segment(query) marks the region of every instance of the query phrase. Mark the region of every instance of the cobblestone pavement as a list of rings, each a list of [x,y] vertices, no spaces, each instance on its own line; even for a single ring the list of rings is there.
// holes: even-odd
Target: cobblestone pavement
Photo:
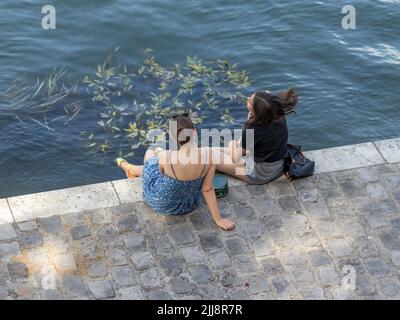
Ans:
[[[231,233],[216,229],[204,205],[186,217],[158,217],[142,202],[76,214],[70,214],[0,226],[0,299],[383,299],[400,299],[400,164],[377,166],[327,174],[322,174],[290,183],[285,180],[279,180],[264,186],[231,187],[228,196],[219,202],[223,215],[234,220],[238,226]],[[343,270],[350,270],[350,275],[355,274],[355,289],[342,284],[343,279],[352,279]]]

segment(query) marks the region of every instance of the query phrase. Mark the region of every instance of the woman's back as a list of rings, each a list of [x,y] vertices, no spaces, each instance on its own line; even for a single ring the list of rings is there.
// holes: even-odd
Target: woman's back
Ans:
[[[149,159],[146,163],[147,168],[144,170],[142,179],[143,183],[144,199],[153,209],[160,213],[174,215],[187,213],[192,211],[197,205],[201,197],[203,180],[210,166],[209,161],[208,150],[197,148],[190,148],[198,153],[189,159],[186,153],[186,149],[175,151],[165,151],[159,154],[158,158],[156,157]]]

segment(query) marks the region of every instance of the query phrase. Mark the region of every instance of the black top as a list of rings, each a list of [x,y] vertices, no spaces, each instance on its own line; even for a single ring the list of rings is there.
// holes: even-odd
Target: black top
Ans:
[[[269,124],[253,126],[251,124],[248,129],[254,129],[254,162],[273,162],[278,161],[284,158],[287,152],[288,132],[286,121],[284,117],[274,122]],[[247,145],[246,140],[246,130],[243,128],[242,135],[242,148],[251,151],[252,147],[251,145]]]

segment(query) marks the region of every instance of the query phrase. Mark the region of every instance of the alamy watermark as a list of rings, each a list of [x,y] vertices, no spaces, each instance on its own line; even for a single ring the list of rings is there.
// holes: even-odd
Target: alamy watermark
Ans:
[[[356,10],[354,6],[350,5],[346,5],[342,7],[342,9],[341,13],[346,15],[342,18],[341,25],[344,30],[354,29],[352,30],[356,29]]]
[[[228,165],[237,164],[235,169],[237,175],[246,175],[251,173],[254,168],[254,129],[235,129],[231,130],[226,128],[222,130],[216,129],[202,129],[198,131],[191,129],[183,129],[178,133],[177,125],[176,121],[169,121],[169,139],[166,139],[168,133],[161,129],[152,129],[147,132],[146,137],[147,143],[151,145],[150,149],[160,148],[164,150],[168,149],[174,151],[179,150],[179,143],[189,140],[196,145],[205,146],[211,151],[212,158],[210,160],[206,152],[199,154],[199,148],[192,148],[188,154],[180,154],[179,161],[180,164],[203,164],[207,163]],[[178,164],[177,153],[172,153],[168,163]],[[246,139],[245,146],[242,145],[242,138]]]
[[[342,288],[346,290],[355,290],[356,288],[356,271],[354,267],[350,265],[344,265],[342,269],[342,275],[344,275],[342,279],[341,284]]]
[[[50,5],[46,5],[42,7],[42,14],[46,14],[45,15],[42,19],[41,25],[44,30],[52,30],[56,29],[56,10],[54,6]]]

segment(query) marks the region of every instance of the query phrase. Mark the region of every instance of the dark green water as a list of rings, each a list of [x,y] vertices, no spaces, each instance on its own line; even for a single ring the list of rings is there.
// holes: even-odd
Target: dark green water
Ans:
[[[166,65],[185,62],[186,56],[196,55],[205,60],[228,59],[248,71],[253,82],[249,91],[259,89],[277,90],[293,86],[297,88],[301,97],[297,116],[289,118],[290,141],[304,146],[308,150],[400,136],[399,90],[400,70],[400,0],[352,1],[357,11],[357,30],[345,30],[341,28],[341,8],[348,1],[230,1],[214,0],[156,1],[100,0],[85,1],[71,0],[51,0],[57,11],[57,30],[44,31],[41,27],[41,8],[50,1],[1,0],[0,5],[0,92],[6,90],[12,81],[25,72],[40,76],[50,67],[65,65],[73,77],[80,81],[85,74],[93,74],[96,67],[113,48],[120,47],[119,62],[134,66],[139,63],[142,48],[153,48],[159,60]],[[14,118],[0,114],[0,198],[10,196],[98,182],[124,177],[112,163],[113,154],[88,157],[79,135],[81,131],[90,128],[97,130],[87,109],[77,121],[51,132],[34,123],[22,124]],[[246,111],[244,106],[231,111],[237,120],[244,119]],[[206,125],[213,126],[212,119]]]

